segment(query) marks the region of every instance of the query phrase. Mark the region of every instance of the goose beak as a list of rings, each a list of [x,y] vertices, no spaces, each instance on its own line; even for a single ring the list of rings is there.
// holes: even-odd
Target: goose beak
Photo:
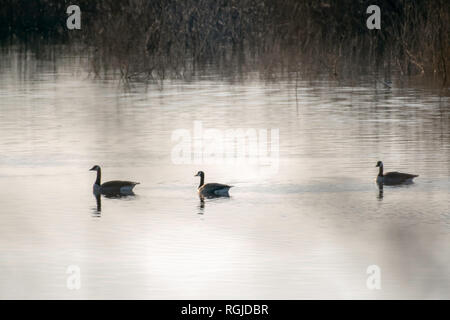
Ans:
[[[95,171],[95,170],[94,166],[93,168],[89,169],[89,171]]]

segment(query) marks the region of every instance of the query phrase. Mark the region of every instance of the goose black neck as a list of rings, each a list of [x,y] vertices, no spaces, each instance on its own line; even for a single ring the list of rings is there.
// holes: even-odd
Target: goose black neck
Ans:
[[[100,186],[101,184],[101,171],[100,167],[97,171],[97,175],[95,183],[96,184]]]
[[[200,181],[199,188],[203,186],[204,184],[204,175],[201,175],[200,177]]]
[[[379,168],[379,172],[378,176],[383,177],[383,166],[380,166]]]

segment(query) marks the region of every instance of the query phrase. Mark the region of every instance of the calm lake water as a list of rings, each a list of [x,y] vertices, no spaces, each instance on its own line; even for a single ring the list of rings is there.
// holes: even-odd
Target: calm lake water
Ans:
[[[162,84],[123,84],[116,80],[96,79],[80,66],[80,57],[66,55],[44,61],[29,53],[5,50],[0,57],[0,271],[0,298],[127,299],[261,299],[350,298],[371,299],[450,298],[450,100],[435,90],[423,88],[393,79],[393,88],[387,88],[372,76],[347,82],[324,80],[290,81],[285,77],[269,82],[252,73],[239,82],[215,76],[213,71],[186,81],[166,81]],[[202,126],[205,140],[212,131],[219,135],[238,128],[268,134],[268,141],[258,140],[258,147],[265,146],[274,152],[270,165],[231,155],[234,162],[195,160],[198,125]],[[91,191],[96,175],[88,170],[95,164],[102,165],[104,181],[119,179],[139,181],[135,196],[115,199],[101,197],[101,208]],[[383,160],[387,171],[401,171],[420,175],[414,184],[400,187],[385,187],[381,193],[375,182],[377,160]],[[200,180],[194,176],[200,169],[206,172],[206,181],[231,184],[230,198],[211,199],[201,203],[195,191]],[[381,275],[381,290],[369,290],[367,268],[377,264]],[[81,283],[79,290],[68,289],[68,266],[79,266]],[[182,163],[173,155],[178,145],[193,151],[192,157]],[[176,133],[185,133],[185,145],[173,138]],[[213,146],[222,143],[219,138],[212,141]],[[270,132],[279,134],[272,141]]]

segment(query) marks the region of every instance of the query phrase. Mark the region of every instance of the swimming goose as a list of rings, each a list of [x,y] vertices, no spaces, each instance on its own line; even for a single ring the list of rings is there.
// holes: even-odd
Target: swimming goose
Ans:
[[[101,170],[100,166],[96,165],[89,170],[92,171],[96,171],[97,175],[96,180],[93,186],[93,190],[94,194],[115,195],[133,195],[133,188],[140,182],[120,181],[111,181],[101,184]]]
[[[379,184],[390,185],[395,185],[412,183],[414,178],[419,176],[418,175],[396,172],[390,172],[383,174],[383,163],[382,161],[378,161],[375,167],[379,167],[379,173],[377,177],[377,183]]]
[[[203,171],[199,171],[195,176],[200,176],[200,183],[198,188],[198,192],[200,196],[205,197],[213,197],[222,196],[229,197],[229,189],[234,186],[224,185],[226,184],[212,183],[204,184],[204,177],[205,175]]]

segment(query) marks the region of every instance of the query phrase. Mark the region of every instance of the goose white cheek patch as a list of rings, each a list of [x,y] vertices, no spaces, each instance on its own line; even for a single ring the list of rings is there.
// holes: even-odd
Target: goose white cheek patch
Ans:
[[[232,128],[228,129],[206,128],[204,129],[201,121],[194,121],[193,130],[183,129],[173,130],[171,140],[176,143],[172,148],[171,157],[173,164],[201,164],[212,165],[216,164],[225,165],[246,165],[257,166],[261,174],[274,174],[278,173],[279,167],[279,128],[268,129],[260,128]]]

